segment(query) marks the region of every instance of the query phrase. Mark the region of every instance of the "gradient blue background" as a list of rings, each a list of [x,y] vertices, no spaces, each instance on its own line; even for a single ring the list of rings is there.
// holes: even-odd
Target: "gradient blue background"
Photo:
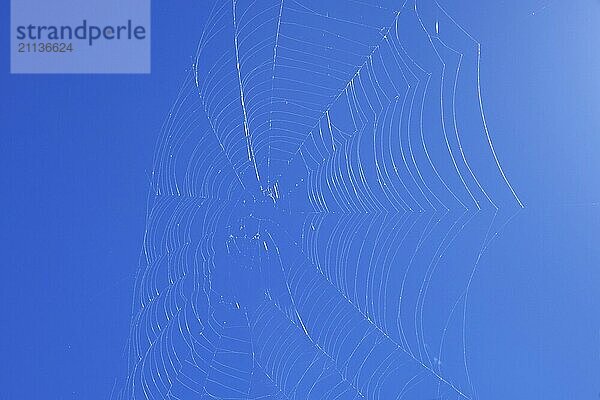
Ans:
[[[0,149],[1,225],[0,234],[2,285],[0,301],[2,315],[0,399],[107,399],[117,376],[122,375],[130,315],[132,290],[144,225],[148,172],[156,137],[188,67],[208,11],[199,1],[154,2],[152,13],[152,75],[9,75],[8,4],[3,3],[2,59],[0,82],[0,119],[2,138]],[[482,43],[482,81],[487,119],[506,172],[527,206],[513,221],[486,256],[473,287],[471,313],[480,331],[473,333],[484,351],[471,356],[492,365],[494,374],[476,382],[480,392],[493,392],[491,399],[592,399],[600,393],[600,245],[600,209],[599,160],[600,42],[597,27],[600,16],[600,2],[590,0],[574,1],[442,1],[442,5]]]

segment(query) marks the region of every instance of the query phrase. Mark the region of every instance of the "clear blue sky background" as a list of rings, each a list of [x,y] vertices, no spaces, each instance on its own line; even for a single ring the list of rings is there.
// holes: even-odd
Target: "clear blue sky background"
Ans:
[[[107,399],[117,375],[122,377],[134,278],[142,239],[149,171],[156,137],[192,58],[207,12],[202,1],[152,2],[152,75],[9,75],[8,1],[2,4],[3,29],[1,34],[0,115],[2,142],[0,149],[0,255],[2,328],[0,332],[0,399]],[[597,23],[600,19],[600,2],[589,0],[566,3],[549,0],[467,1],[441,2],[482,44],[482,85],[489,125],[504,168],[527,207],[511,222],[487,254],[472,289],[473,345],[483,350],[473,355],[473,365],[483,368],[476,381],[482,399],[592,399],[600,394],[600,268],[600,218],[599,151],[600,57]]]

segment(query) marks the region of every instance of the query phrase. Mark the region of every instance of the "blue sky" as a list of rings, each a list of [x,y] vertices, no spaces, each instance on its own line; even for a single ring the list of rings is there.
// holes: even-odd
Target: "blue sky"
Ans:
[[[0,149],[0,177],[3,189],[0,240],[3,256],[4,289],[0,297],[4,322],[0,351],[9,361],[2,365],[2,398],[105,399],[126,374],[127,341],[136,279],[146,221],[147,196],[151,185],[155,145],[183,80],[188,76],[209,10],[202,2],[185,1],[174,4],[154,2],[152,12],[152,74],[144,75],[9,75],[9,57],[2,58],[0,109],[4,145]],[[518,212],[513,202],[490,231],[499,232],[482,255],[469,294],[469,377],[480,399],[526,398],[531,399],[595,398],[600,391],[600,336],[598,284],[600,280],[598,244],[600,187],[595,184],[600,166],[597,107],[600,88],[596,25],[600,12],[600,3],[589,0],[566,5],[553,1],[522,1],[484,2],[472,1],[441,2],[448,13],[481,43],[481,85],[487,123],[505,174],[526,207]],[[443,265],[463,272],[460,281],[452,273],[433,299],[445,303],[445,290],[464,283],[473,264],[464,270],[464,261],[481,250],[470,238],[484,236],[490,220],[486,213],[462,241],[449,248]],[[231,277],[216,275],[225,297],[236,298],[241,290],[249,304],[256,300],[252,288],[227,285]],[[494,179],[491,190],[503,201],[510,198],[501,182]],[[254,250],[247,249],[215,264],[237,263]],[[467,384],[461,366],[449,363],[450,375],[457,370],[457,381]],[[461,347],[450,348],[449,359],[459,360]],[[289,231],[300,230],[300,220],[290,219]],[[236,218],[247,212],[234,202]],[[4,49],[9,47],[6,29],[1,37]],[[4,21],[8,21],[7,3],[2,10]],[[292,197],[293,205],[308,206]],[[272,228],[273,235],[281,234],[280,228]]]

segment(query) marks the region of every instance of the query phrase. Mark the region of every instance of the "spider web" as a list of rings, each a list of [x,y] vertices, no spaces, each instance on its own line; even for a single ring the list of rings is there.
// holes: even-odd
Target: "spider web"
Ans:
[[[477,399],[476,373],[468,367],[468,292],[483,254],[516,209],[523,206],[500,166],[485,119],[480,86],[480,44],[433,0],[411,1],[217,0],[212,6],[194,61],[160,134],[154,158],[141,263],[136,281],[130,339],[128,376],[115,396],[119,399]]]

